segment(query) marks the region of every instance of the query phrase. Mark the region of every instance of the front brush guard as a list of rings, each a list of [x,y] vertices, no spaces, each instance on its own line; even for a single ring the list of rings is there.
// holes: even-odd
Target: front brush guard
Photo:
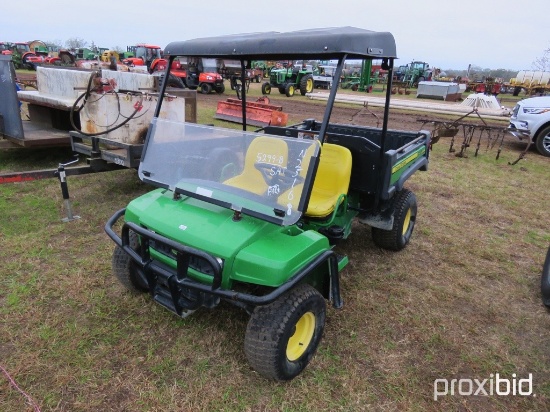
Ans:
[[[231,303],[258,306],[270,304],[282,295],[296,286],[321,265],[328,263],[330,280],[330,298],[335,308],[341,308],[343,304],[340,291],[337,255],[331,250],[327,250],[318,255],[281,285],[265,295],[259,296],[222,288],[222,268],[219,262],[212,256],[200,250],[183,245],[131,222],[125,222],[120,236],[113,230],[113,226],[125,213],[125,208],[116,212],[106,223],[105,230],[108,236],[129,255],[132,260],[147,273],[147,279],[153,281],[160,276],[168,280],[172,294],[175,308],[179,315],[186,308],[179,307],[174,291],[179,288],[185,288],[219,297]],[[203,284],[187,276],[189,259],[191,255],[207,260],[214,270],[212,285]],[[163,244],[176,251],[177,268],[175,270],[159,263],[151,258],[149,252],[149,240]],[[131,230],[141,237],[140,246],[138,252],[130,247],[129,231]]]

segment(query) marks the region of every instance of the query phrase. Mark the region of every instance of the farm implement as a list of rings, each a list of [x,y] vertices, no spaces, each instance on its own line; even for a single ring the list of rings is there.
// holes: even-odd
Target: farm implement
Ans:
[[[475,146],[474,157],[477,157],[484,146],[486,151],[497,147],[496,156],[497,161],[500,157],[503,148],[504,140],[508,132],[508,127],[491,126],[487,123],[474,107],[472,111],[452,121],[447,120],[423,118],[416,119],[421,123],[423,127],[428,124],[433,125],[432,134],[432,144],[436,143],[442,138],[450,138],[449,152],[454,153],[458,157],[468,157],[468,149]],[[509,165],[516,165],[525,155],[530,147],[530,142],[514,162]],[[466,120],[469,116],[473,116],[482,123],[475,123]],[[459,145],[460,149],[455,148]]]
[[[265,96],[259,98],[256,102],[246,102],[246,117],[248,124],[256,126],[266,126],[270,125],[279,126],[286,126],[288,119],[288,114],[282,111],[282,106],[272,105],[267,97]],[[224,101],[218,101],[216,113],[214,117],[218,119],[239,123],[243,122],[242,104],[240,99],[229,98]]]

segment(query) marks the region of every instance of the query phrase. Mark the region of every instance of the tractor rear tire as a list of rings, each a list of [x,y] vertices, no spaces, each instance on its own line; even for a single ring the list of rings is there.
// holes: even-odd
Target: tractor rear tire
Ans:
[[[305,93],[310,93],[313,91],[314,85],[313,75],[309,74],[305,75],[304,75],[300,81],[300,92],[303,97],[307,94]]]
[[[271,86],[269,82],[263,82],[261,90],[262,90],[262,94],[267,95],[269,95],[271,92]]]
[[[185,85],[182,79],[172,74],[169,74],[168,78],[168,82],[167,86],[170,87],[184,89]],[[164,74],[163,74],[159,76],[159,88],[162,87],[162,86],[165,76]]]
[[[375,244],[384,249],[395,251],[399,251],[405,248],[411,238],[415,224],[417,212],[417,202],[414,193],[407,189],[403,189],[395,195],[393,200],[394,218],[393,226],[391,230],[386,230],[372,227],[372,237]]]
[[[245,354],[250,364],[258,373],[267,378],[282,381],[289,380],[297,376],[308,364],[312,358],[322,337],[326,314],[326,304],[323,297],[318,291],[308,284],[301,284],[280,297],[271,304],[263,306],[257,306],[252,314],[247,327],[245,338]]]
[[[284,92],[285,90],[285,94],[287,97],[291,97],[293,96],[295,92],[295,88],[294,84],[290,83],[288,83],[285,87]]]
[[[149,286],[146,277],[141,268],[136,265],[127,253],[120,246],[115,246],[112,258],[112,271],[114,275],[125,288],[134,293],[140,293],[149,291]],[[129,235],[130,245],[132,249],[137,250],[139,247],[138,237],[134,232],[130,231]]]

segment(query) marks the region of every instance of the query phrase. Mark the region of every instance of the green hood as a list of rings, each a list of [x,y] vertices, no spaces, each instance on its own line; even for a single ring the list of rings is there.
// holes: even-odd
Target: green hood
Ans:
[[[134,200],[128,205],[126,213],[126,220],[139,224],[155,232],[185,245],[202,250],[214,256],[226,259],[231,258],[234,254],[259,236],[264,236],[281,228],[279,226],[244,215],[239,221],[233,221],[234,211],[192,198],[183,196],[177,200],[173,200],[173,192],[162,189],[157,189]]]
[[[304,231],[296,226],[280,226],[243,214],[240,220],[234,221],[234,211],[189,197],[182,197],[174,201],[172,192],[164,189],[157,189],[134,200],[127,206],[125,220],[130,221],[184,245],[198,249],[224,261],[222,287],[229,287],[232,280],[237,280],[241,282],[276,287],[285,282],[312,259],[330,247],[327,238],[314,231]],[[195,274],[197,280],[208,282],[210,278]]]

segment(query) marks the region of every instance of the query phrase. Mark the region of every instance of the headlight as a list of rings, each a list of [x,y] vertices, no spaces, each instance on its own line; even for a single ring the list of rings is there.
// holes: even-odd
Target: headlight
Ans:
[[[523,109],[523,112],[529,114],[541,114],[546,113],[550,111],[550,108],[527,108],[527,107]]]

